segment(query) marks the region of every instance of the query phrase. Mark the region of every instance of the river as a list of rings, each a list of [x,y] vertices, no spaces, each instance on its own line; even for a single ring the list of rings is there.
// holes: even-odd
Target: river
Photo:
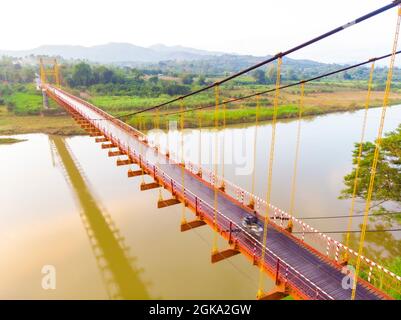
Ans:
[[[63,139],[42,134],[15,135],[28,141],[0,146],[0,199],[1,207],[0,230],[0,299],[106,299],[114,296],[116,286],[131,284],[136,298],[175,299],[255,299],[258,283],[258,270],[240,255],[212,265],[210,260],[213,238],[212,232],[207,226],[180,233],[181,205],[156,209],[159,190],[139,191],[141,177],[127,179],[127,167],[115,166],[116,158],[111,158],[89,136],[76,136]],[[309,219],[313,217],[347,215],[351,201],[338,199],[343,183],[343,176],[351,171],[353,146],[360,138],[363,114],[361,110],[350,113],[337,113],[303,119],[301,125],[301,140],[294,214],[299,217],[306,217],[309,224],[323,231],[346,230],[347,219]],[[228,126],[216,134],[211,128],[185,131],[183,141],[185,158],[197,163],[201,157],[202,165],[213,169],[216,135],[221,149],[224,144],[224,166],[218,165],[219,174],[248,190],[252,191],[252,174],[255,155],[255,193],[265,199],[271,130],[271,123],[262,123],[257,127],[256,152],[254,148],[255,125]],[[271,203],[285,210],[289,210],[297,128],[297,120],[287,120],[278,122],[275,150]],[[391,257],[400,245],[400,232],[368,234],[367,241],[372,257]],[[149,137],[164,149],[167,143],[173,156],[180,157],[181,138],[177,131],[171,130],[169,134],[151,131]],[[366,140],[373,140],[377,133],[380,109],[370,109],[368,118]],[[385,131],[394,130],[401,122],[401,108],[396,106],[388,109]],[[44,266],[52,266],[56,273],[55,289],[43,289]],[[355,218],[353,229],[358,230],[361,219]],[[68,154],[73,157],[76,168],[68,162]],[[342,240],[342,234],[332,234],[335,239]],[[132,297],[123,292],[119,297]],[[223,159],[222,152],[219,152],[220,164]],[[362,208],[363,203],[358,203],[357,210]],[[266,290],[273,285],[269,281]],[[199,142],[202,151],[199,155]]]

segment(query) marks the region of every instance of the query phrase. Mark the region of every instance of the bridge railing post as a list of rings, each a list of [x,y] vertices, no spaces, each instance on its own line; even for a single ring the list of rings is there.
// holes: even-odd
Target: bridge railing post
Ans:
[[[285,287],[287,285],[288,279],[288,274],[289,268],[288,264],[286,264],[285,273]]]
[[[277,285],[279,285],[279,275],[280,265],[280,261],[278,257],[277,259],[276,268],[275,283]]]
[[[232,242],[232,221],[230,221],[229,224],[229,244],[233,243]]]

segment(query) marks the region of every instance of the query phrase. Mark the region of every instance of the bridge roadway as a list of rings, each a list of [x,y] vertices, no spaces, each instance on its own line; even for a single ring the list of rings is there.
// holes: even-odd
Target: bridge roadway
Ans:
[[[344,275],[341,271],[342,267],[333,261],[329,261],[326,257],[294,237],[270,223],[268,226],[266,246],[268,250],[264,260],[273,259],[271,252],[283,262],[279,274],[286,272],[292,275],[293,283],[302,289],[307,283],[304,296],[308,298],[350,300],[351,290],[343,289],[342,282]],[[102,114],[91,108],[72,96],[58,89],[48,87],[56,96],[80,113],[87,119],[96,119],[91,121],[99,126],[103,132],[113,135],[135,152],[139,153],[152,164],[180,184],[182,180],[182,168],[164,155],[158,152],[153,148],[141,142],[134,136],[113,122],[106,120]],[[207,184],[198,177],[184,169],[184,187],[213,209],[214,201],[214,190],[212,186]],[[247,208],[233,201],[222,192],[218,193],[218,211],[223,213],[226,217],[240,227],[243,216],[250,214]],[[356,292],[356,299],[367,300],[385,299],[390,298],[365,281],[359,280]],[[242,244],[255,252],[256,256],[261,257],[261,239],[251,236],[240,229],[236,236]],[[273,261],[265,261],[272,265]],[[289,264],[289,269],[284,267]]]

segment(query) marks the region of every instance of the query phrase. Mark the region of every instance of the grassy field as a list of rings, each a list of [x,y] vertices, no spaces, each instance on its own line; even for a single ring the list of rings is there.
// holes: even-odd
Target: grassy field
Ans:
[[[42,96],[41,92],[37,90],[33,84],[27,84],[25,85],[17,85],[10,88],[4,90],[2,98],[3,102],[7,105],[9,110],[14,112],[17,115],[36,115],[40,113],[42,108]]]
[[[27,92],[28,93],[22,92],[15,92],[8,100],[13,106],[13,111],[18,115],[35,115],[39,113],[42,108],[42,97],[39,95]]]
[[[160,104],[173,98],[167,95],[163,95],[156,98],[148,97],[126,96],[99,96],[89,97],[89,101],[95,105],[105,110],[114,114],[135,110],[138,110],[159,104]],[[207,95],[201,95],[188,98],[184,101],[184,105],[191,106],[196,106],[208,104],[213,104],[214,98]],[[180,102],[176,102],[170,105],[170,106],[174,108],[180,108]]]

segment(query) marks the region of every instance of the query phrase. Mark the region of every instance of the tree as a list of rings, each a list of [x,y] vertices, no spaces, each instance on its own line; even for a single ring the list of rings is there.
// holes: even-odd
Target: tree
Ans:
[[[253,74],[252,74],[255,80],[258,84],[266,84],[267,81],[266,76],[264,71],[260,69],[258,69],[254,71]]]
[[[110,69],[104,66],[98,66],[100,67],[96,67],[93,71],[93,81],[96,83],[102,83],[104,84],[109,83],[112,81],[114,74],[113,70]]]
[[[272,84],[276,82],[277,72],[276,67],[272,65],[271,65],[267,71],[266,73],[267,83]]]
[[[148,79],[149,83],[153,84],[153,85],[157,84],[159,80],[157,75],[155,76],[153,76]]]
[[[344,80],[352,80],[352,76],[347,72],[344,72],[343,76]]]
[[[194,76],[190,74],[184,74],[182,77],[182,83],[185,85],[190,85],[194,82],[193,81]]]
[[[87,86],[91,84],[92,84],[93,75],[92,70],[89,64],[83,62],[74,66],[72,74],[72,81],[74,85],[79,86]]]
[[[294,81],[299,80],[299,79],[295,71],[293,70],[295,69],[289,68],[286,72],[286,76],[285,76],[287,80]]]
[[[377,172],[375,178],[375,182],[372,199],[376,203],[371,206],[375,208],[374,212],[386,213],[392,213],[391,217],[395,218],[401,222],[401,124],[396,130],[387,134],[382,140],[377,167]],[[367,142],[363,144],[357,184],[357,190],[356,197],[360,199],[366,199],[370,178],[370,176],[376,144],[371,142]],[[342,192],[341,198],[348,198],[352,197],[354,181],[356,173],[356,167],[350,173],[344,177],[345,188]],[[359,150],[359,144],[356,144],[353,153],[353,163],[356,164]]]
[[[200,75],[197,80],[197,84],[201,86],[207,85],[206,84],[206,79],[204,75]]]
[[[169,95],[181,95],[186,94],[190,92],[190,89],[186,86],[181,85],[174,83],[170,83],[166,85],[165,89],[165,93],[166,93]]]

